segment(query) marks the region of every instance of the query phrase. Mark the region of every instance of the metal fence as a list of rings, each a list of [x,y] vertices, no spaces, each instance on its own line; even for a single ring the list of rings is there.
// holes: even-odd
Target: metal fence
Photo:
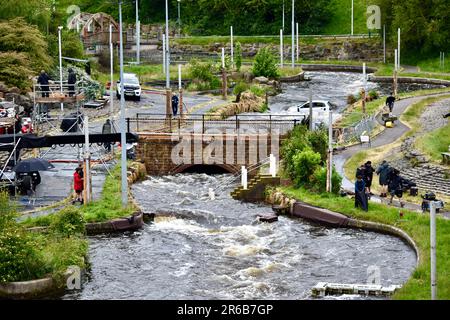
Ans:
[[[163,114],[151,114],[139,113],[133,118],[126,118],[128,132],[146,133],[184,133],[189,132],[201,134],[216,133],[220,132],[227,133],[253,132],[256,134],[272,133],[276,131],[280,134],[286,134],[297,125],[305,123],[307,117],[303,116],[295,116],[255,115],[237,115],[224,119],[216,115],[200,114],[192,114],[174,117]]]
[[[372,116],[367,116],[357,123],[351,126],[344,128],[340,129],[337,135],[336,139],[338,143],[343,144],[354,142],[359,142],[362,135],[370,136],[370,133],[374,130],[377,125],[377,121],[375,115],[370,115]]]

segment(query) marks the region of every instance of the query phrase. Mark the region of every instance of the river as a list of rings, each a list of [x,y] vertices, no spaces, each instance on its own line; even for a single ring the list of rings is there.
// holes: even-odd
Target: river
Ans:
[[[415,265],[416,258],[414,252],[401,240],[391,236],[358,230],[327,228],[296,219],[281,216],[278,222],[270,224],[256,222],[255,215],[271,212],[271,207],[264,205],[243,203],[233,200],[229,195],[233,186],[227,186],[212,202],[208,197],[208,188],[222,185],[229,179],[229,175],[209,175],[196,173],[161,177],[153,177],[132,187],[133,196],[144,211],[158,214],[154,222],[146,225],[141,231],[126,234],[91,237],[89,254],[92,267],[80,291],[66,295],[64,299],[308,299],[312,288],[317,282],[366,283],[368,266],[380,267],[382,285],[403,284],[408,278]],[[359,296],[342,296],[341,299],[355,299]]]

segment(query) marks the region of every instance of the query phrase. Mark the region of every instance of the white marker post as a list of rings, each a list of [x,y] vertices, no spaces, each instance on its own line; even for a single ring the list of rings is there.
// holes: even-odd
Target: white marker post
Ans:
[[[333,125],[332,116],[332,112],[333,111],[329,110],[329,131],[328,154],[328,158],[327,179],[327,192],[331,193],[332,191],[332,177],[333,161],[332,156],[333,158],[332,135],[333,131],[332,130]]]
[[[59,59],[60,77],[60,87],[61,99],[63,95],[63,79],[62,60],[62,37],[61,33],[63,28],[64,27],[60,26],[58,28],[58,34],[59,52]],[[63,102],[61,102],[60,107],[61,107],[61,111],[64,111],[64,106]]]
[[[291,39],[291,62],[291,67],[294,68],[295,66],[295,0],[292,0],[292,15],[291,34],[292,32]]]
[[[383,25],[383,55],[384,53],[383,57],[384,65],[386,62],[386,25]]]
[[[140,1],[136,0],[136,41],[136,61],[139,66],[140,63],[140,29],[139,10],[139,2]]]
[[[84,176],[85,192],[84,197],[85,195],[85,199],[84,203],[86,204],[90,202],[91,198],[91,186],[90,165],[90,152],[89,143],[90,145],[89,138],[89,117],[85,116],[84,120],[85,142],[85,152],[84,156],[85,164],[84,172],[85,172]]]
[[[367,78],[366,67],[366,63],[363,63],[363,81],[364,89],[366,92],[367,88]]]
[[[225,69],[225,48],[222,48],[221,58],[222,64],[222,69]]]
[[[273,177],[275,177],[277,173],[276,158],[273,154],[270,154],[270,161],[269,174]]]
[[[165,71],[166,69],[166,36],[164,32],[163,37],[163,72],[165,75],[166,71]]]
[[[395,60],[395,65],[394,67],[395,71],[398,71],[398,50],[396,49],[394,50]]]
[[[283,47],[283,29],[280,29],[280,66],[282,69],[283,65],[283,56],[284,52]]]
[[[436,301],[437,297],[437,293],[436,272],[436,207],[434,201],[429,201],[430,213],[430,237],[431,271],[431,299]]]
[[[312,103],[313,96],[312,89],[310,86],[309,95],[309,102],[310,100],[309,107],[309,120],[310,118],[309,129],[311,131],[313,131],[313,101]]]
[[[299,43],[299,25],[300,24],[296,23],[296,59],[298,63],[299,59],[299,55],[300,51],[299,53],[300,48]]]
[[[242,166],[241,171],[241,180],[242,186],[244,190],[247,190],[248,185],[247,176],[248,173],[246,168],[244,167],[246,166]]]
[[[183,110],[183,99],[182,80],[182,66],[180,63],[178,66],[178,80],[179,98],[179,109],[180,115],[182,118],[184,113]]]
[[[113,37],[113,27],[111,24],[109,29],[110,35],[110,82],[110,118],[111,122],[113,120],[114,112],[114,101],[113,103],[114,97],[114,58]]]
[[[234,65],[234,48],[233,31],[233,26],[231,26],[230,29],[230,38],[231,54],[231,64],[233,68]]]
[[[351,7],[351,35],[355,34],[354,33],[354,0],[352,0]]]
[[[401,64],[401,59],[400,61],[401,56],[400,51],[401,53],[400,49],[401,45],[401,30],[402,29],[398,28],[398,59],[397,57],[398,65],[398,70],[400,70]]]

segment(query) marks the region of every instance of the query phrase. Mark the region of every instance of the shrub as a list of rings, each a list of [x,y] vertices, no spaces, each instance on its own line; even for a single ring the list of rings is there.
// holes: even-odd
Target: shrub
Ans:
[[[318,167],[314,172],[311,178],[309,185],[310,189],[316,192],[322,193],[326,191],[327,169],[324,167]],[[335,169],[333,166],[332,179],[332,193],[338,194],[341,188],[342,178]]]
[[[242,64],[242,47],[240,42],[238,42],[236,43],[235,54],[235,60],[236,70],[239,72],[241,68]]]
[[[50,227],[51,230],[56,233],[64,236],[69,237],[73,235],[81,234],[85,234],[85,222],[84,218],[82,214],[78,209],[73,206],[65,208],[56,214],[55,215]]]
[[[308,142],[306,138],[307,134],[307,130],[306,126],[296,126],[290,133],[288,138],[284,141],[280,151],[281,151],[281,156],[284,160],[284,164],[287,172],[293,178],[295,174],[295,169],[293,161],[293,156],[300,152],[309,146]]]
[[[240,98],[242,93],[246,91],[248,88],[248,84],[247,84],[244,82],[238,82],[235,87],[234,86],[233,92],[236,96],[236,102],[240,102]]]
[[[199,90],[199,91],[215,89],[220,88],[221,84],[220,80],[213,74],[219,71],[212,61],[202,62],[197,59],[192,59],[189,64],[189,74],[193,81],[192,85],[188,88],[195,90]]]
[[[253,85],[250,87],[250,91],[254,94],[259,97],[265,97],[266,90],[262,87],[258,85]]]
[[[321,158],[320,154],[315,152],[309,148],[294,155],[292,159],[294,170],[294,181],[298,187],[299,186],[309,182],[311,176],[319,166],[321,162]]]
[[[370,90],[368,94],[368,95],[370,99],[371,100],[375,100],[379,98],[379,93],[375,90]]]
[[[357,98],[354,96],[356,95],[350,94],[347,97],[347,104],[350,105],[351,105],[357,102]]]
[[[28,234],[23,230],[17,226],[12,226],[0,231],[0,282],[25,281],[42,277],[45,273],[44,263],[42,257],[39,253],[40,249],[40,244],[36,241],[32,239],[30,234]]]
[[[14,206],[12,206],[10,201],[9,200],[9,196],[7,192],[2,191],[1,193],[0,191],[0,230],[2,230],[6,228],[15,224],[16,212]]]
[[[264,47],[259,50],[255,58],[255,61],[253,65],[252,72],[255,77],[263,76],[269,78],[275,78],[279,77],[279,73],[277,65],[277,62],[275,58],[272,54],[267,47]]]
[[[322,162],[326,162],[328,149],[328,134],[327,129],[323,128],[320,129],[312,131],[308,131],[308,140],[313,150],[321,155]]]

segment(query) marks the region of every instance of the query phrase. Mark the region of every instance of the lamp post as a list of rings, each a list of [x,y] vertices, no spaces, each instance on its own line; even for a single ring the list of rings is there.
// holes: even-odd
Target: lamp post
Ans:
[[[351,35],[355,34],[354,33],[354,0],[352,0],[351,7]]]
[[[180,7],[181,0],[177,0],[178,4],[178,23],[179,33],[179,37],[181,37],[181,22]]]
[[[136,3],[136,51],[137,49],[136,56],[136,61],[139,66],[140,62],[140,29],[139,10],[139,0],[136,0],[135,5]]]
[[[114,58],[113,37],[113,26],[114,25],[110,24],[109,32],[110,32],[109,36],[110,36],[110,77],[110,117],[111,122],[113,121],[114,111],[114,101],[113,103],[114,97]]]
[[[58,30],[58,35],[59,53],[59,60],[60,78],[60,89],[61,97],[63,94],[63,80],[62,61],[62,37],[61,35],[63,27],[59,25]],[[64,105],[61,101],[61,111],[65,110],[64,109]]]
[[[285,5],[284,0],[283,0],[282,15],[282,29],[284,32],[285,24]]]
[[[168,118],[171,114],[171,98],[170,77],[170,64],[169,60],[170,58],[169,53],[170,55],[169,48],[169,17],[168,0],[165,0],[165,15],[166,23],[165,27],[166,33],[166,44],[165,48],[166,52],[166,62],[165,60],[166,66],[165,70],[166,72],[166,117]]]
[[[128,205],[128,192],[127,169],[126,139],[125,109],[125,102],[124,85],[123,76],[124,72],[123,51],[123,38],[122,3],[123,0],[119,0],[119,16],[120,48],[120,86],[121,90],[120,101],[120,121],[121,143],[121,190],[122,206],[125,207]]]
[[[292,12],[291,31],[292,35],[291,36],[291,43],[292,48],[291,51],[291,65],[293,69],[295,66],[295,0],[292,0]]]

